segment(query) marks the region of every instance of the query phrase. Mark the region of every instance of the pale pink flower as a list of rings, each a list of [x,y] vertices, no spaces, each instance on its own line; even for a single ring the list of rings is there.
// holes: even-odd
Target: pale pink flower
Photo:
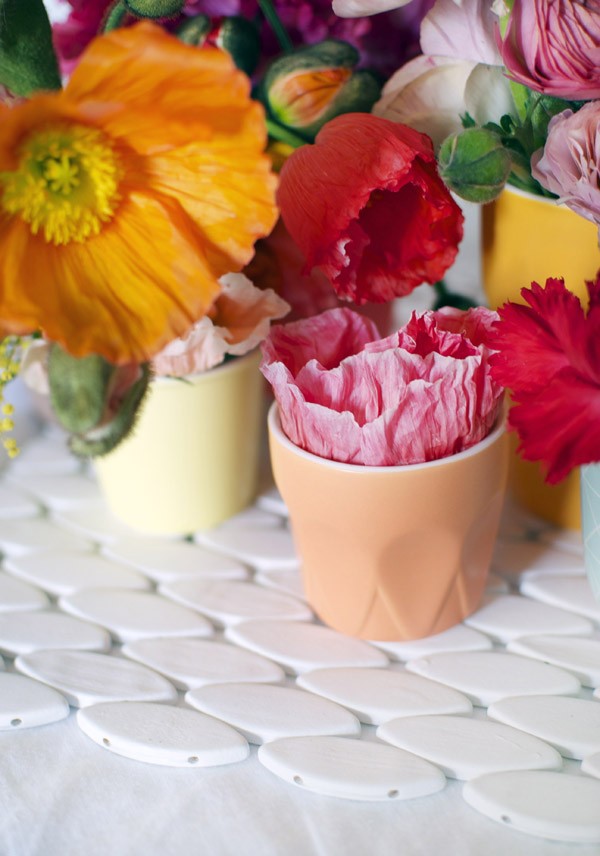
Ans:
[[[535,90],[554,96],[574,100],[600,99],[600,4],[596,1],[587,3],[580,0],[515,0],[505,33],[500,44],[503,61],[513,79]]]
[[[421,49],[424,54],[500,66],[502,62],[494,35],[499,20],[492,10],[491,0],[462,0],[461,4],[453,0],[437,0],[433,8],[422,21],[420,37]]]
[[[576,112],[567,110],[551,119],[548,128],[548,134],[545,146],[533,155],[531,163],[533,175],[542,186],[558,196],[559,200],[578,214],[594,223],[600,228],[600,101],[592,101]]]
[[[242,274],[232,273],[220,278],[222,289],[209,315],[196,323],[185,337],[175,339],[154,358],[153,365],[156,374],[181,377],[206,371],[222,363],[227,355],[242,356],[258,346],[268,333],[271,321],[284,317],[289,310],[290,306],[270,289],[259,290]]]
[[[263,344],[262,372],[273,387],[284,432],[293,443],[321,457],[346,463],[379,466],[405,465],[437,459],[463,451],[484,438],[497,423],[504,389],[491,378],[488,362],[492,352],[486,343],[498,315],[482,306],[465,312],[450,309],[413,315],[405,328],[381,340],[373,323],[347,308],[333,309],[312,318],[274,327]]]
[[[333,0],[332,7],[336,15],[347,18],[367,16],[377,14],[399,8],[408,4],[412,0]]]

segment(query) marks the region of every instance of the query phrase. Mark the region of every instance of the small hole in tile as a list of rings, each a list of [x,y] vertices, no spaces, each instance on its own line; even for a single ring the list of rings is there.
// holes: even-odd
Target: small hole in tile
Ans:
[[[111,744],[109,739],[105,737],[102,741],[103,745],[108,746],[112,745]]]
[[[510,824],[512,822],[510,817],[506,815],[502,815],[501,818],[501,820],[502,822]]]
[[[19,718],[15,718],[10,721],[11,726],[16,727],[22,724],[22,720]]]
[[[389,790],[387,796],[392,799],[397,797],[399,792],[395,789]]]
[[[295,775],[293,779],[294,783],[298,784],[299,785],[303,785],[304,783],[302,778],[298,775]]]
[[[187,760],[189,764],[197,764],[199,760],[200,759],[196,756],[190,756]]]

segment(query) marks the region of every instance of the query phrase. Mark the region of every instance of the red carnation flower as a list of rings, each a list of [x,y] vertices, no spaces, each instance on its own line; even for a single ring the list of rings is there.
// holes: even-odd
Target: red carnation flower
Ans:
[[[349,113],[330,120],[318,134],[314,145],[304,145],[293,153],[282,170],[278,201],[285,225],[307,259],[307,272],[316,265],[325,273],[338,295],[359,304],[369,301],[382,302],[406,295],[423,282],[433,283],[441,279],[454,260],[463,234],[463,214],[437,173],[433,145],[428,137],[406,126],[364,113]]]
[[[509,425],[518,432],[520,440],[519,450],[525,459],[543,462],[548,469],[546,478],[549,483],[557,483],[575,467],[600,460],[600,272],[594,282],[588,282],[589,304],[586,315],[578,298],[566,288],[563,279],[548,279],[544,288],[534,281],[529,288],[523,288],[521,294],[528,306],[509,302],[499,310],[500,318],[491,344],[500,352],[491,358],[493,378],[511,390],[514,405],[509,412]]]

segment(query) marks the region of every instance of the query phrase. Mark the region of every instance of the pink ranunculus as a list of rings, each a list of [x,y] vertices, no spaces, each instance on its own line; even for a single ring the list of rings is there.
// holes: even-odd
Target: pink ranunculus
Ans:
[[[502,58],[510,77],[526,86],[549,95],[574,100],[587,100],[600,98],[600,4],[596,1],[587,3],[580,0],[515,0],[504,35],[499,41]]]
[[[153,367],[156,374],[181,377],[206,371],[222,363],[227,355],[242,356],[258,346],[268,333],[270,322],[285,316],[289,310],[290,306],[270,289],[262,290],[255,287],[243,274],[231,273],[220,278],[222,289],[210,313],[194,325],[185,337],[175,339],[154,358]]]
[[[594,101],[585,105],[578,111],[567,110],[551,119],[548,128],[548,135],[544,148],[532,156],[532,174],[543,187],[559,196],[561,202],[580,215],[593,222],[600,228],[600,101]]]
[[[437,459],[460,452],[483,439],[497,423],[504,389],[491,378],[488,362],[492,352],[487,343],[497,314],[480,306],[467,312],[451,309],[414,314],[405,327],[382,340],[373,324],[348,308],[333,309],[312,318],[274,327],[263,344],[262,372],[273,387],[284,432],[297,445],[321,457],[345,463],[379,466],[405,465]]]

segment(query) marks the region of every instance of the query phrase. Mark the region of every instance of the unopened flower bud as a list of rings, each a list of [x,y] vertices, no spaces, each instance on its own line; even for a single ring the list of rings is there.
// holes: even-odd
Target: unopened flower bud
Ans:
[[[353,71],[359,59],[359,53],[349,44],[333,40],[327,40],[315,45],[298,49],[275,60],[266,73],[259,96],[271,114],[280,124],[298,131],[308,138],[314,137],[325,123],[341,113],[356,112],[370,112],[371,108],[380,95],[380,85],[375,76],[368,71]]]
[[[231,55],[237,67],[249,75],[253,74],[260,58],[260,33],[254,22],[240,16],[232,16],[223,19],[221,24],[213,35],[214,44],[226,51]]]
[[[505,149],[498,134],[485,128],[473,127],[447,137],[442,144],[438,156],[439,173],[446,185],[461,198],[476,203],[490,202],[498,196],[504,187],[511,171],[512,161],[509,151]]]
[[[212,24],[210,18],[206,15],[201,14],[191,17],[186,17],[182,23],[176,28],[175,32],[180,41],[193,46],[200,46],[204,45],[212,29]]]
[[[139,17],[155,19],[174,17],[182,12],[184,6],[185,0],[125,0],[125,5],[130,12]]]

